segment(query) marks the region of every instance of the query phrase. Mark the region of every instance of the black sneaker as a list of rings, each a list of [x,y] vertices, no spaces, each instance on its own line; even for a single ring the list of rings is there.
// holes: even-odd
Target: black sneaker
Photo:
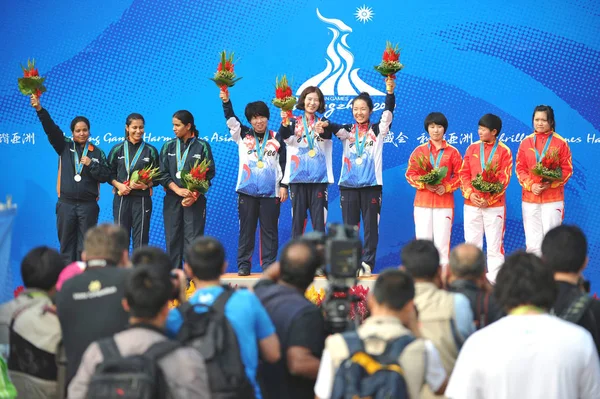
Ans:
[[[249,276],[251,273],[250,268],[246,266],[243,266],[238,269],[238,276]]]

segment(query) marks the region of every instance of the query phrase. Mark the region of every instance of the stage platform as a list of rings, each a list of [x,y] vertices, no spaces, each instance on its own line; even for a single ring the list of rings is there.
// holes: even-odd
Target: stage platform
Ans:
[[[261,278],[261,274],[252,274],[249,276],[239,276],[235,273],[225,273],[221,278],[222,283],[229,283],[233,286],[238,285],[238,286],[251,287]],[[373,275],[370,277],[363,277],[359,278],[357,284],[370,288],[372,288],[377,277],[377,275]],[[315,277],[313,282],[313,286],[318,290],[322,288],[326,288],[328,283],[326,277]]]

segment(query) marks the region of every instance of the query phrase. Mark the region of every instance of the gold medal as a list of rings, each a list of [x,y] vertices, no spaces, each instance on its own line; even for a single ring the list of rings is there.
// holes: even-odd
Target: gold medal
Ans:
[[[311,151],[310,149],[308,153],[309,157],[311,157],[312,158],[316,156],[316,151],[313,149],[311,149]]]
[[[264,162],[259,160],[257,163],[257,167],[260,169],[262,169],[264,166]]]
[[[361,158],[356,158],[355,162],[357,165],[361,165],[363,163],[363,159]]]

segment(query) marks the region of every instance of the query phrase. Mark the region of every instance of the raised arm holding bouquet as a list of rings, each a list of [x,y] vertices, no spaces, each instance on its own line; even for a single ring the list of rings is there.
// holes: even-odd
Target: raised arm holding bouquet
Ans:
[[[292,96],[292,90],[288,83],[286,75],[283,75],[281,79],[276,78],[276,95],[272,102],[276,107],[287,113],[283,120],[282,124],[285,126],[289,126],[289,119],[293,117],[292,111],[297,101],[296,97]]]

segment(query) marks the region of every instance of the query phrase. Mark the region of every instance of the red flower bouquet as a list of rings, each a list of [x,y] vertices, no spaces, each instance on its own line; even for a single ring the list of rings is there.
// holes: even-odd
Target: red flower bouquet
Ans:
[[[395,74],[404,68],[403,64],[399,62],[400,53],[400,49],[398,48],[398,44],[394,45],[388,41],[386,43],[386,48],[383,54],[381,63],[374,67],[376,71],[386,77],[390,77],[395,78]]]
[[[286,75],[283,75],[281,79],[276,78],[276,97],[271,101],[275,106],[287,112],[287,116],[282,123],[284,126],[288,126],[289,120],[292,116],[292,110],[297,102],[297,98],[293,96],[291,87],[289,86]]]
[[[152,167],[151,165],[139,170],[137,170],[132,173],[130,179],[124,182],[125,185],[128,186],[133,183],[141,183],[149,186],[153,181],[159,174],[159,167]],[[122,195],[119,190],[118,195]]]
[[[484,170],[473,179],[471,183],[474,188],[480,192],[485,194],[490,195],[496,194],[502,191],[504,187],[500,181],[498,177],[497,168],[498,170],[498,164],[492,165],[491,161],[486,166]]]
[[[213,78],[208,78],[216,83],[219,88],[223,91],[227,91],[228,88],[234,86],[236,82],[243,78],[237,78],[234,71],[234,55],[233,51],[228,57],[226,51],[221,51],[221,58],[216,71]]]
[[[205,194],[209,188],[209,182],[207,178],[207,174],[210,169],[208,160],[204,158],[200,164],[197,160],[196,162],[190,171],[182,171],[182,175],[181,180],[186,188],[193,193],[193,197],[187,197],[182,200],[182,205],[187,207],[192,205],[199,197],[200,194]]]
[[[439,168],[433,168],[430,161],[422,154],[417,157],[415,166],[414,161],[412,167],[420,173],[419,182],[430,185],[437,185],[441,184],[442,180],[446,177],[448,169],[445,165]]]
[[[28,96],[35,95],[38,97],[47,90],[46,89],[43,84],[46,78],[39,76],[39,72],[35,66],[35,60],[28,60],[26,68],[21,65],[23,72],[23,77],[18,79],[18,83],[19,89],[21,93]]]
[[[558,148],[554,148],[547,152],[541,161],[537,163],[532,170],[532,174],[541,178],[541,182],[550,182],[560,180],[562,180],[562,169],[560,165],[560,158]]]

